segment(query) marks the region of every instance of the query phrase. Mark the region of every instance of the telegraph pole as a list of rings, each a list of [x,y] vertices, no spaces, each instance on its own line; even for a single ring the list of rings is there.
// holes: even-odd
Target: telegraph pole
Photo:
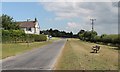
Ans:
[[[90,19],[92,26],[92,33],[94,30],[94,21],[97,19]]]

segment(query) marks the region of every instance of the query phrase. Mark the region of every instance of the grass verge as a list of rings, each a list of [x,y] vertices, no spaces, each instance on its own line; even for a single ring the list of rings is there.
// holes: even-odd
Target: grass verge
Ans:
[[[104,45],[100,45],[101,47],[100,52],[96,53],[90,53],[91,51],[91,47],[97,44],[93,43],[90,43],[81,41],[77,39],[69,39],[66,44],[62,53],[62,54],[58,60],[58,61],[55,66],[55,69],[58,70],[118,70],[118,50],[113,49],[113,47]]]
[[[46,45],[52,43],[52,41],[43,41],[45,42],[40,42],[26,43],[4,43],[2,44],[2,48],[0,50],[3,50],[1,51],[0,52],[2,52],[1,55],[2,53],[1,59],[3,59],[10,56],[14,56],[15,55],[26,51],[29,50],[36,48],[40,48],[41,46]]]

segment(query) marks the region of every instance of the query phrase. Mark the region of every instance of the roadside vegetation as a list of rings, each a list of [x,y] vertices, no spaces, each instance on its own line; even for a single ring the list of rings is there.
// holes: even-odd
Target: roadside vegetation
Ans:
[[[2,30],[2,42],[5,43],[9,43],[7,42],[11,43],[24,42],[35,42],[46,41],[47,39],[46,35],[40,34],[41,35],[29,34],[25,34],[24,31],[20,30]]]
[[[120,48],[119,44],[120,44],[120,38],[119,38],[120,34],[119,35],[118,34],[110,34],[111,35],[103,34],[101,36],[98,36],[96,31],[85,31],[85,30],[82,30],[78,34],[79,35],[79,39],[83,41],[89,41],[89,42],[99,43],[99,44],[111,45],[111,46],[117,46],[118,48]],[[119,47],[118,47],[119,46]]]
[[[55,69],[58,70],[118,70],[118,50],[113,49],[118,47],[107,46],[105,45],[100,45],[101,47],[100,51],[97,53],[91,53],[92,49],[91,51],[92,46],[96,45],[95,43],[85,42],[86,41],[81,41],[78,39],[69,39],[66,44],[63,51],[62,50],[62,54],[59,58],[57,64],[56,62]]]

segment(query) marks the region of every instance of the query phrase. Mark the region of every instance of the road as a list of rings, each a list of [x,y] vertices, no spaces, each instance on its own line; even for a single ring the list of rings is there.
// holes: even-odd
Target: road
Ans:
[[[40,48],[37,48],[33,50],[29,51],[19,55],[6,59],[2,61],[2,69],[5,70],[51,70],[54,65],[55,62],[63,47],[66,41],[67,40],[64,39],[56,41],[51,44],[44,46]]]

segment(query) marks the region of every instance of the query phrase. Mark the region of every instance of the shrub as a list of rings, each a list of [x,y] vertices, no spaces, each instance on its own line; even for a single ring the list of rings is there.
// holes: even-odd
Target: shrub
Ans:
[[[99,42],[108,43],[119,44],[120,42],[120,41],[117,34],[112,34],[110,35],[105,35],[97,36],[93,39],[97,42]]]
[[[47,40],[47,36],[46,36],[42,34],[38,35],[34,35],[34,41],[46,41]]]
[[[13,42],[22,41],[24,36],[25,36],[25,35],[24,31],[20,30],[2,30],[2,42]]]
[[[28,42],[34,42],[34,34],[25,34],[25,41]]]
[[[85,35],[80,34],[79,37],[82,41],[84,39],[82,39],[83,37],[86,41],[97,42],[101,42],[106,44],[110,43],[115,44],[120,44],[120,33],[119,35],[115,34],[109,34],[111,35],[103,34],[100,36],[95,35],[97,36],[92,36],[94,37],[90,39],[90,37],[89,39],[90,35],[91,34],[87,33],[88,35],[85,36]]]
[[[95,41],[93,42],[100,42],[100,38],[101,40],[100,36],[95,36],[93,40]]]
[[[2,42],[27,42],[40,41],[46,41],[47,39],[47,37],[46,36],[41,34],[42,35],[29,34],[25,34],[25,32],[21,30],[2,30]]]

